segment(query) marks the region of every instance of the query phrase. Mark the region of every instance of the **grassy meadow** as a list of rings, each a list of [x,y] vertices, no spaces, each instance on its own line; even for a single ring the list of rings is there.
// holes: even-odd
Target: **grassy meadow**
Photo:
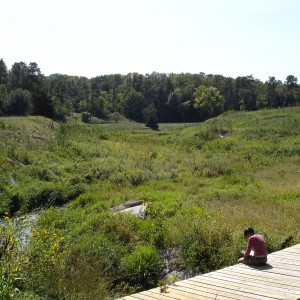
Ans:
[[[300,107],[252,112],[229,112],[203,123],[181,124],[159,124],[159,131],[153,131],[140,124],[128,121],[106,124],[85,124],[70,118],[67,123],[56,123],[42,117],[0,117],[0,212],[10,225],[12,219],[38,209],[45,209],[35,224],[20,224],[24,226],[33,226],[33,232],[28,245],[22,248],[14,246],[13,226],[1,226],[2,241],[1,256],[1,277],[7,279],[0,284],[0,299],[111,299],[145,289],[157,286],[165,274],[166,262],[162,257],[166,252],[171,253],[171,269],[191,274],[203,273],[236,263],[241,251],[246,245],[242,232],[245,227],[252,226],[265,236],[269,253],[300,242],[299,222],[300,198]],[[129,214],[117,214],[108,209],[131,199],[144,201],[147,205],[147,217],[143,220]]]

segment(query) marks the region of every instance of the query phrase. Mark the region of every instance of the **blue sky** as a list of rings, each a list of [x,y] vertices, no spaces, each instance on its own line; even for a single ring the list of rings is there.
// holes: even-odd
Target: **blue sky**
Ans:
[[[91,77],[104,74],[137,72],[143,74],[155,72],[170,73],[194,73],[219,74],[232,77],[251,75],[263,81],[267,80],[270,75],[283,82],[288,75],[294,75],[300,80],[300,0],[294,0],[121,0],[0,0],[1,15],[0,22],[0,33],[1,39],[0,54],[9,69],[14,62],[36,62],[45,76],[55,73]]]

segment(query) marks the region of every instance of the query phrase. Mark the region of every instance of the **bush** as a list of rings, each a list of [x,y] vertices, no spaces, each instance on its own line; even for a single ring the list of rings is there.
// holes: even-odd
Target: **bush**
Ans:
[[[136,170],[130,170],[126,172],[126,176],[129,181],[133,186],[137,186],[143,183],[146,179],[146,177],[145,172],[139,169],[134,169]]]
[[[20,88],[13,90],[9,93],[6,105],[5,106],[7,114],[14,115],[25,115],[28,113],[31,100],[31,95],[30,91],[19,89]]]
[[[144,289],[154,287],[157,283],[162,265],[157,252],[153,246],[149,245],[138,245],[136,249],[129,254],[123,258],[122,265],[123,272],[124,272],[127,279],[131,284]]]
[[[90,123],[91,119],[91,114],[87,112],[83,112],[81,115],[81,118],[82,122],[86,123]]]
[[[5,214],[3,213],[7,212],[11,215],[12,215],[19,210],[21,206],[21,202],[20,198],[16,195],[7,190],[3,189],[0,188],[0,214]]]
[[[238,257],[240,250],[234,239],[231,231],[224,226],[221,213],[210,214],[205,210],[195,206],[193,206],[181,211],[169,224],[172,246],[179,249],[180,263],[183,269],[186,269],[193,274],[203,273],[218,269],[230,264],[235,263]],[[186,220],[188,215],[189,221]]]
[[[47,185],[41,186],[42,185],[38,186],[30,187],[30,191],[23,195],[22,196],[24,207],[26,211],[30,211],[34,209],[62,205],[75,198],[83,192],[82,186],[76,186],[68,187],[53,185]]]

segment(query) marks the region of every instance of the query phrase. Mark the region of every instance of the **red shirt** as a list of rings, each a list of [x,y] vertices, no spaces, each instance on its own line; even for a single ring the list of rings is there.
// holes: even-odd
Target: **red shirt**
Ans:
[[[244,257],[248,257],[252,249],[254,252],[254,256],[267,256],[267,252],[266,245],[264,239],[261,235],[257,234],[253,234],[255,235],[250,236],[248,240],[248,244],[247,249],[244,255]]]

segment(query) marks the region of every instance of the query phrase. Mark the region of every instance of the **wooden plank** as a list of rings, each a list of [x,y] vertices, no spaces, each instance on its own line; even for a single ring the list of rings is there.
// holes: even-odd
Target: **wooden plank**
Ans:
[[[268,253],[268,257],[271,258],[279,257],[283,257],[287,259],[293,259],[291,258],[298,260],[300,259],[300,255],[299,255],[300,253],[296,253],[292,252],[294,253],[289,252],[283,253],[285,252],[277,252],[269,254]]]
[[[157,300],[170,300],[170,297],[166,296],[163,296],[166,294],[152,293],[141,292],[141,293],[136,294],[132,295],[137,297],[137,299],[142,300],[156,299]],[[175,298],[175,297],[172,299],[177,300],[182,300],[179,298]]]
[[[219,274],[223,276],[227,276],[240,278],[245,280],[267,284],[272,284],[277,286],[283,286],[288,289],[293,290],[299,288],[300,291],[300,287],[298,283],[297,285],[297,281],[294,285],[289,281],[282,277],[282,276],[277,278],[264,276],[252,276],[255,275],[248,272],[239,272],[238,270],[232,271],[225,269],[221,270],[213,273]],[[208,273],[207,275],[211,274],[212,273]]]
[[[283,263],[279,262],[273,262],[269,264],[269,265],[275,269],[282,269],[294,271],[298,271],[300,268],[300,266],[299,266],[288,264]]]
[[[160,298],[163,299],[169,299],[167,300],[174,299],[186,300],[195,299],[193,300],[200,299],[215,299],[212,294],[202,293],[194,294],[189,290],[188,292],[179,290],[175,288],[172,286],[170,286],[167,291],[167,293],[159,294],[168,298]],[[158,294],[153,294],[150,290],[150,295],[151,293],[154,297]]]
[[[230,267],[234,273],[235,272],[246,273],[251,274],[251,276],[254,276],[258,278],[264,277],[262,278],[268,278],[281,281],[288,282],[291,284],[298,286],[299,284],[299,279],[279,274],[271,273],[263,273],[255,269],[249,268],[240,268],[236,266],[232,266],[234,267]]]
[[[258,270],[261,272],[279,274],[293,277],[298,278],[300,277],[299,271],[289,270],[277,268],[259,267],[255,267],[256,270]],[[235,266],[239,267],[237,268],[248,269],[252,267],[242,264],[239,264]],[[251,268],[255,269],[254,268],[254,267]]]
[[[287,248],[280,250],[280,253],[285,253],[283,254],[289,253],[293,253],[297,255],[298,253],[299,255],[300,248],[298,247],[289,247],[291,248]],[[276,253],[278,252],[273,252]]]
[[[199,299],[199,297],[204,297],[204,299],[216,299],[217,295],[219,298],[220,299],[233,300],[237,299],[230,295],[225,295],[224,293],[216,291],[214,291],[210,289],[202,288],[199,290],[200,289],[195,289],[187,288],[183,286],[179,286],[175,285],[176,286],[172,286],[172,290],[176,290],[179,293],[186,293],[190,298],[188,299]]]
[[[275,268],[271,267],[273,268],[259,268],[261,269],[255,268],[258,273],[258,269],[260,273],[273,273],[275,274],[289,276],[295,279],[298,278],[299,278],[299,271],[293,270],[289,270],[282,268],[278,268],[280,267]],[[240,264],[241,265],[237,265],[237,268],[246,269],[248,268],[249,270],[249,266],[244,265]],[[254,269],[253,267],[252,269]]]
[[[185,288],[189,290],[191,290],[195,293],[197,293],[202,290],[207,290],[211,292],[215,298],[223,297],[239,300],[242,299],[254,300],[261,299],[254,296],[249,295],[248,293],[236,291],[229,291],[228,293],[228,289],[221,287],[210,285],[206,283],[206,284],[197,283],[196,285],[188,282],[183,282],[177,287],[182,289]],[[260,298],[263,299],[265,298]]]
[[[207,282],[213,284],[217,284],[218,286],[227,288],[231,290],[242,291],[246,291],[250,293],[255,294],[255,296],[268,297],[275,299],[295,299],[292,297],[294,296],[287,293],[282,292],[282,293],[277,292],[273,292],[269,289],[263,289],[253,286],[249,287],[246,283],[243,284],[231,282],[225,279],[221,279],[205,277],[200,279],[199,277],[194,277],[196,278],[191,279],[196,282],[200,280],[202,281],[200,282]]]
[[[283,262],[294,262],[299,263],[300,259],[300,257],[291,255],[289,254],[282,254],[280,255],[272,256],[268,255],[268,262],[275,261],[273,260],[277,261],[280,260]]]
[[[187,284],[188,286],[189,287],[185,287],[186,283],[182,282],[179,286],[175,284],[172,288],[183,291],[187,291],[196,295],[199,295],[199,291],[203,292],[207,291],[211,295],[212,299],[218,298],[219,299],[227,299],[238,300],[247,299],[251,299],[253,298],[246,297],[239,293],[233,294],[235,293],[228,293],[227,291],[223,291],[219,288],[209,287],[206,286],[208,285],[203,285],[199,284],[191,286]]]
[[[158,287],[157,289],[153,289],[146,291],[141,292],[140,294],[142,294],[149,297],[149,299],[153,299],[166,300],[170,300],[170,297],[166,296],[168,294],[166,293],[160,293],[160,289]]]
[[[220,274],[214,274],[209,276],[209,278],[214,278],[223,280],[236,283],[242,284],[245,286],[251,286],[259,288],[267,291],[270,290],[273,292],[282,294],[282,293],[291,295],[295,294],[300,296],[300,289],[298,290],[293,290],[286,288],[285,288],[279,284],[274,284],[270,282],[269,282],[267,286],[265,282],[261,283],[258,281],[253,281],[253,278],[248,280],[246,280],[237,276],[231,275],[230,274],[225,277]]]
[[[300,257],[296,257],[294,256],[288,257],[285,255],[278,255],[276,256],[268,257],[268,261],[271,262],[275,260],[276,261],[281,260],[282,262],[286,262],[299,264],[300,262]]]
[[[151,291],[153,290],[146,291],[145,294],[146,294],[153,297],[153,298],[163,300],[167,299],[170,300],[170,298],[173,299],[186,299],[186,297],[187,297],[186,295],[182,295],[174,293],[173,292],[172,290],[170,293],[170,289],[169,287],[166,293],[164,293],[158,294],[154,292]],[[193,295],[189,293],[186,293],[190,296],[187,299],[199,299],[197,298],[193,298]]]
[[[265,267],[265,268],[258,267],[254,266],[250,266],[253,268],[260,269],[269,269],[278,267],[279,268],[283,268],[293,270],[299,270],[300,265],[296,265],[291,263],[285,263],[284,261],[280,260],[271,260],[273,261],[268,261],[266,266]]]
[[[262,295],[243,289],[243,290],[230,287],[230,285],[221,284],[216,282],[216,281],[211,282],[207,280],[203,282],[191,281],[186,282],[188,281],[181,282],[179,286],[184,286],[190,289],[203,289],[203,286],[204,287],[213,291],[215,291],[215,295],[219,298],[219,295],[225,295],[236,297],[235,299],[249,299],[262,300],[269,299],[265,297],[267,296],[266,295]],[[271,299],[282,300],[283,298],[278,297],[276,298],[269,298]]]
[[[128,300],[135,300],[140,299],[135,296],[139,294],[133,294],[135,295],[126,296],[121,299]]]
[[[283,252],[283,251],[271,253],[272,254],[268,254],[268,257],[272,258],[279,257],[284,257],[288,259],[292,257],[299,260],[300,256],[300,251],[299,249],[299,253],[291,252]]]

